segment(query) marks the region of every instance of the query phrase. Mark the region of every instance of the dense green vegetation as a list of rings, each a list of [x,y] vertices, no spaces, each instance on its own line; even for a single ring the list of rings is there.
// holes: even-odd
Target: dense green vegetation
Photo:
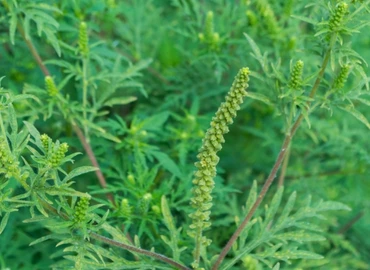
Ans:
[[[214,0],[207,1],[187,0],[69,0],[56,1],[2,0],[0,7],[1,40],[0,145],[0,269],[330,269],[370,269],[370,191],[369,98],[370,22],[370,1]]]

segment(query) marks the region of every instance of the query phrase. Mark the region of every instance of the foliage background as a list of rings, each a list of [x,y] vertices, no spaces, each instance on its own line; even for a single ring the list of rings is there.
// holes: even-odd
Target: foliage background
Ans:
[[[36,6],[27,6],[23,0],[17,4],[25,7],[24,19],[31,9],[36,19],[30,21],[30,36],[57,84],[63,83],[61,94],[70,97],[71,107],[78,113],[82,98],[81,62],[77,53],[80,21],[85,21],[88,29],[91,56],[88,68],[91,92],[89,118],[97,127],[88,126],[90,143],[108,183],[108,188],[102,189],[93,173],[78,177],[74,187],[79,191],[91,193],[101,203],[112,210],[110,220],[112,225],[124,224],[126,231],[133,235],[138,235],[142,246],[155,247],[156,251],[166,253],[168,248],[157,240],[163,232],[160,210],[161,196],[166,195],[178,227],[189,223],[192,172],[196,154],[211,117],[221,102],[239,68],[247,65],[254,73],[250,82],[250,91],[264,95],[272,101],[270,105],[255,99],[247,99],[228,135],[221,156],[216,183],[212,216],[213,228],[208,234],[214,240],[210,252],[218,252],[235,229],[235,216],[239,215],[255,178],[259,187],[263,184],[280,149],[286,127],[284,111],[286,105],[274,86],[272,63],[288,81],[291,63],[301,59],[305,64],[303,78],[313,73],[322,60],[318,50],[320,43],[314,34],[317,30],[312,25],[291,16],[293,14],[321,20],[330,13],[320,7],[321,1],[311,1],[318,5],[306,9],[307,1],[239,1],[217,0],[210,1],[172,0],[98,1],[77,0],[73,1],[48,1],[48,5],[58,9],[42,13],[45,1],[32,1]],[[352,207],[352,212],[335,211],[325,215],[326,220],[315,220],[326,232],[327,241],[307,244],[308,249],[323,255],[325,259],[317,261],[317,269],[368,269],[370,262],[370,218],[369,214],[370,188],[368,177],[370,169],[369,129],[365,125],[333,103],[310,114],[310,126],[304,122],[293,141],[285,179],[284,201],[292,191],[297,191],[299,204],[311,193],[314,201],[319,199],[338,201]],[[57,254],[50,259],[50,250],[61,251],[55,247],[57,239],[29,247],[29,243],[45,234],[45,229],[36,224],[21,223],[30,214],[22,210],[11,216],[0,242],[0,264],[2,268],[19,269],[44,269],[62,259]],[[14,35],[14,42],[10,41],[8,12],[4,7],[7,1],[2,1],[0,35],[0,74],[5,76],[1,85],[15,94],[32,93],[44,88],[44,77],[32,56],[18,29]],[[33,122],[39,131],[70,145],[70,151],[84,153],[76,157],[74,164],[65,165],[67,170],[90,163],[66,115],[46,103],[40,104],[26,100],[15,105],[19,120]],[[363,28],[361,33],[344,38],[366,62],[370,59],[370,37]],[[213,11],[214,31],[220,34],[216,45],[201,41],[198,34],[204,32],[207,11]],[[243,33],[247,33],[266,56],[268,74],[251,54],[252,48]],[[312,261],[294,260],[291,265],[285,264],[283,269],[313,269]],[[130,214],[114,206],[106,198],[105,193],[113,193],[117,206],[127,199],[131,206]],[[94,105],[93,100],[113,88],[110,99],[100,107]],[[348,93],[363,77],[354,75],[349,77],[345,88]],[[369,107],[358,102],[355,107],[368,117],[370,113]],[[343,232],[344,226],[356,216],[361,218]],[[276,21],[267,21],[266,12],[273,12]],[[264,203],[268,203],[277,188],[275,184]],[[148,193],[151,197],[149,206],[142,205]],[[105,128],[110,137],[102,135],[98,128]],[[365,76],[369,75],[369,66],[363,65]],[[190,241],[183,231],[184,246]],[[320,88],[318,94],[324,96],[325,88]],[[256,263],[256,267],[265,267],[260,263]],[[334,6],[337,1],[329,1]]]

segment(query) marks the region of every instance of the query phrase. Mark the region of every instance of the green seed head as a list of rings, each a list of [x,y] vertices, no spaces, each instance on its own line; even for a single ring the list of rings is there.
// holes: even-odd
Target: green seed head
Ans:
[[[333,32],[337,32],[341,26],[344,17],[348,10],[348,4],[344,2],[340,2],[336,7],[329,20],[329,29]]]
[[[49,95],[49,96],[53,97],[57,95],[59,91],[58,90],[52,77],[50,76],[46,76],[45,79],[45,87]]]
[[[88,42],[87,25],[85,22],[81,22],[80,24],[79,31],[79,42],[78,40],[79,48],[80,52],[83,57],[85,57],[88,55],[89,51]]]
[[[302,79],[301,79],[303,71],[304,64],[303,61],[300,60],[296,62],[291,72],[290,77],[289,88],[294,89],[299,89],[302,83]]]

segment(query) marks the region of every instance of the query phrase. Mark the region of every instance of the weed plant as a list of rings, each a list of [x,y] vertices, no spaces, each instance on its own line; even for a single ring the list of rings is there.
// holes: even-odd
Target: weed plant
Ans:
[[[50,1],[38,0],[2,0],[0,8],[0,71],[2,88],[0,94],[0,269],[7,269],[293,269],[370,269],[370,223],[369,208],[370,204],[369,85],[370,34],[370,1],[215,0],[207,1],[185,0],[101,0]]]

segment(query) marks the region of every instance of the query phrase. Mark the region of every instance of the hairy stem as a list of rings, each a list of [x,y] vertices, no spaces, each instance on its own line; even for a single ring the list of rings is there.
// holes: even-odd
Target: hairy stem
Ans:
[[[300,113],[290,130],[286,135],[277,158],[270,173],[263,186],[261,191],[252,207],[243,221],[236,230],[223,249],[220,254],[218,258],[212,267],[212,270],[216,270],[220,265],[232,246],[246,226],[251,219],[257,209],[261,203],[275,178],[278,170],[285,157],[288,148],[294,135],[305,117]],[[330,45],[325,54],[321,67],[320,71],[310,92],[309,97],[313,98],[320,84],[322,78],[326,69],[336,37],[336,35],[333,35],[331,40]],[[311,104],[311,101],[307,101],[307,108],[309,108]]]
[[[190,270],[191,269],[187,267],[163,255],[136,247],[134,246],[128,245],[121,242],[117,241],[111,239],[100,235],[93,232],[90,232],[90,237],[99,241],[103,242],[112,246],[114,246],[127,250],[151,257],[164,262],[175,267],[176,267],[176,269],[186,270]]]

